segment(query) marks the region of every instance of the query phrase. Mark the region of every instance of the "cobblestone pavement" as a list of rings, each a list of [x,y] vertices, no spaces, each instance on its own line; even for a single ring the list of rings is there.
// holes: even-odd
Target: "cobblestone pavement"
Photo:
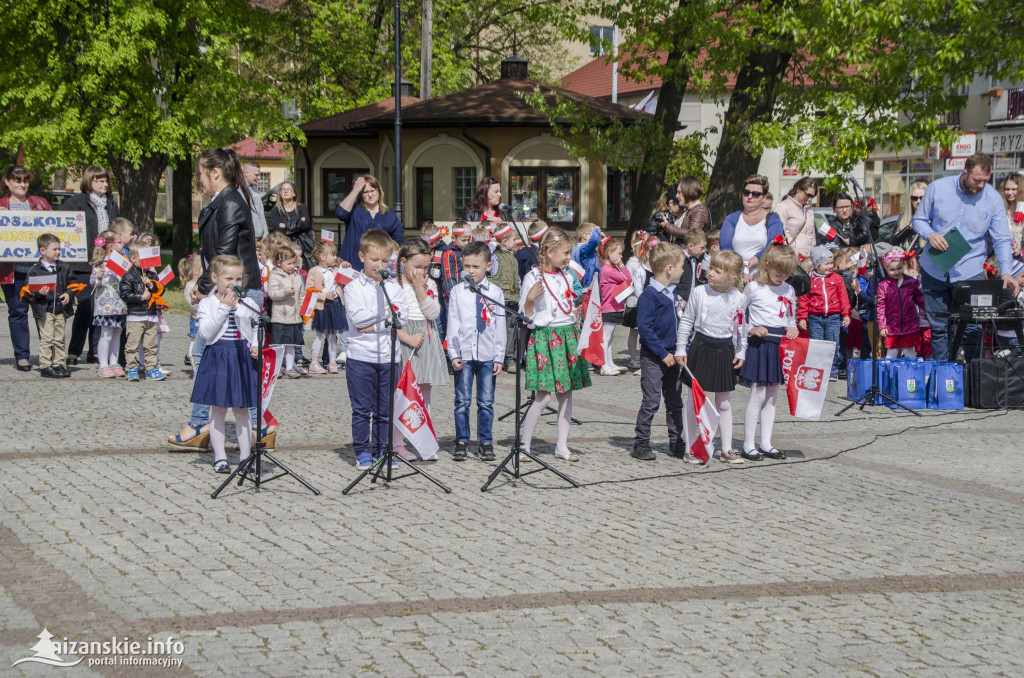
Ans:
[[[875,407],[834,418],[846,387],[834,383],[822,422],[793,420],[781,404],[774,444],[791,452],[785,462],[699,469],[664,455],[668,436],[656,427],[657,461],[645,463],[628,458],[640,390],[637,376],[594,377],[594,387],[576,393],[571,445],[582,457],[576,465],[553,459],[554,419],[545,416],[535,449],[583,485],[574,490],[549,473],[479,491],[495,464],[451,461],[452,386],[438,389],[434,400],[443,458],[423,468],[454,489],[448,496],[417,476],[340,493],[355,476],[344,374],[281,382],[272,408],[282,423],[277,456],[323,492],[318,498],[288,479],[274,480],[259,493],[231,486],[215,501],[209,494],[224,477],[211,471],[212,454],[169,454],[163,441],[186,421],[191,384],[184,366],[186,317],[174,316],[161,350],[172,378],[160,383],[101,382],[83,365],[67,380],[53,381],[13,370],[6,322],[0,318],[0,386],[8,395],[8,412],[0,446],[0,673],[15,675],[363,675],[367,676],[530,675],[1021,675],[1024,671],[1024,465],[1020,441],[1024,412],[925,412],[919,417]],[[146,669],[134,664],[88,665],[92,654],[60,654],[74,669],[14,662],[32,656],[42,629],[71,641],[175,639],[182,643],[181,667]],[[495,411],[511,408],[513,377],[501,376]],[[495,424],[496,440],[507,448],[513,432],[510,419]],[[741,416],[747,391],[738,389],[733,408]]]

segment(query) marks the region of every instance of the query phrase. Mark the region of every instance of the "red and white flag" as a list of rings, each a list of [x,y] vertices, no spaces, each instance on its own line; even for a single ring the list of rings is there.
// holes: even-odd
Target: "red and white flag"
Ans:
[[[300,309],[300,315],[304,318],[308,318],[313,314],[319,295],[319,291],[314,288],[308,288]]]
[[[334,280],[338,284],[344,286],[350,283],[355,277],[356,273],[354,269],[349,267],[341,268],[336,272]]]
[[[624,281],[612,291],[616,301],[623,304],[627,298],[633,294],[633,288],[631,282],[627,281]]]
[[[577,278],[581,281],[585,274],[585,270],[582,265],[571,259],[568,264],[568,268],[576,274]]]
[[[395,424],[396,430],[413,446],[423,459],[436,458],[439,447],[435,432],[419,386],[412,370],[410,362],[406,362],[397,385],[394,402]]]
[[[140,268],[144,269],[155,268],[159,267],[161,262],[159,247],[151,247],[147,248],[139,248]]]
[[[284,346],[264,348],[263,353],[263,371],[261,377],[261,408],[263,420],[265,426],[277,425],[277,420],[269,413],[269,404],[277,379],[284,353]]]
[[[332,244],[335,240],[335,236],[334,232],[325,229],[321,230],[320,239],[321,241],[332,242]]]
[[[132,267],[131,261],[118,252],[112,251],[109,256],[105,265],[108,270],[120,278]]]
[[[57,278],[56,274],[52,275],[34,276],[28,276],[28,288],[30,292],[55,292],[56,288]]]
[[[820,227],[818,227],[817,232],[827,239],[832,240],[838,235],[837,231],[829,225],[828,221],[824,221]]]
[[[164,269],[159,272],[157,280],[165,287],[175,278],[175,276],[170,265],[167,265]]]
[[[686,403],[684,421],[684,432],[687,450],[707,466],[710,462],[713,454],[713,438],[718,428],[719,414],[707,397],[696,378],[690,372],[691,380],[691,396]]]
[[[443,252],[439,250],[435,250],[432,255],[432,265],[441,265],[443,257]]]
[[[827,393],[828,380],[835,351],[835,342],[800,338],[791,340],[783,338],[780,343],[780,354],[791,415],[805,419],[819,421]]]
[[[584,299],[585,315],[582,330],[578,343],[577,353],[592,364],[599,367],[605,364],[605,352],[603,326],[602,320],[600,291],[597,277],[595,277]]]

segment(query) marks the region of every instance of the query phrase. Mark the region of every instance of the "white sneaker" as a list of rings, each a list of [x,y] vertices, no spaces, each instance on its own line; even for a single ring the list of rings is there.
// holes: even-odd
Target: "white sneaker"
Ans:
[[[616,368],[620,374],[624,374],[629,372],[629,368],[628,368],[624,366],[616,366]]]
[[[336,358],[336,362],[339,364],[347,364],[347,351],[340,351]]]
[[[599,374],[602,376],[616,376],[620,375],[620,369],[613,367],[606,366],[601,366]]]

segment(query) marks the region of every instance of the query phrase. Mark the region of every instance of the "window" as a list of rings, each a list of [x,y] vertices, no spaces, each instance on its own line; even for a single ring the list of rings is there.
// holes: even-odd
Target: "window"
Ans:
[[[591,56],[599,56],[608,53],[602,41],[606,39],[610,42],[613,40],[613,27],[591,26],[591,43],[590,52]]]
[[[634,189],[634,176],[630,173],[625,172],[609,171],[607,175],[607,185],[606,223],[608,228],[627,228],[632,208],[632,196]]]
[[[433,168],[416,168],[416,213],[417,225],[425,221],[434,219],[434,185]]]
[[[261,194],[267,192],[270,188],[270,173],[261,171],[257,180],[257,189]]]
[[[513,168],[510,173],[510,189],[513,218],[518,221],[528,222],[539,218],[552,225],[573,226],[578,223],[578,170],[558,168],[519,169]]]
[[[322,216],[333,215],[337,206],[350,191],[355,179],[360,175],[369,173],[367,169],[346,169],[333,168],[322,170],[322,191],[323,195],[322,202]]]
[[[453,214],[455,219],[461,219],[465,205],[474,198],[477,182],[476,167],[456,167],[452,169],[454,173],[453,180],[453,189],[454,209]]]

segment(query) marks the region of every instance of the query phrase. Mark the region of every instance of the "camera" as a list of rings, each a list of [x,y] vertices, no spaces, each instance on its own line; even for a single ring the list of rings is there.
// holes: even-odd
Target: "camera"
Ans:
[[[651,216],[645,229],[649,233],[656,235],[659,235],[662,231],[662,226],[666,223],[673,223],[674,220],[671,214],[667,212],[657,212]]]

